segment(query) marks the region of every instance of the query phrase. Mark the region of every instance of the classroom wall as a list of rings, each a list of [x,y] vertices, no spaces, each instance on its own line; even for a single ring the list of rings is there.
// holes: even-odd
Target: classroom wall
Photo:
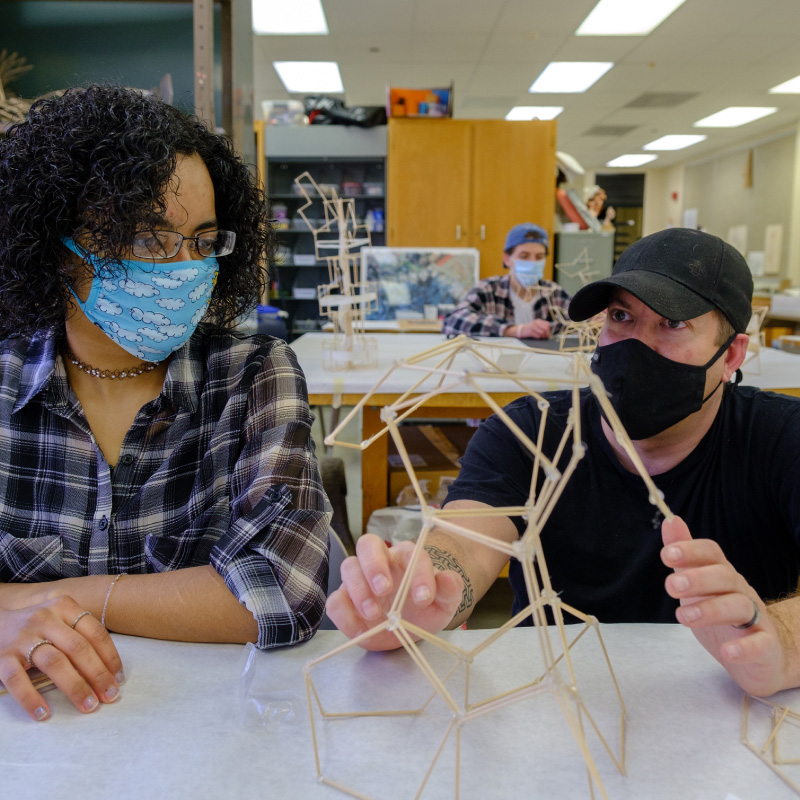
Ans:
[[[764,249],[766,225],[782,224],[785,240],[791,228],[791,213],[794,173],[796,135],[792,133],[771,141],[686,168],[684,209],[698,209],[698,222],[702,229],[726,239],[731,226],[747,226],[747,251],[759,251]],[[784,240],[779,277],[786,277],[788,257]]]
[[[697,221],[700,228],[727,240],[731,227],[747,225],[746,252],[764,250],[766,226],[780,224],[784,229],[779,273],[775,279],[788,279],[796,286],[800,286],[800,127],[793,126],[756,141],[746,141],[738,146],[699,161],[690,161],[665,169],[646,170],[644,212],[644,235],[672,226],[684,224],[684,211],[697,208]]]
[[[683,225],[682,214],[683,206],[685,169],[683,165],[678,165],[667,168],[646,170],[645,175],[645,182],[643,208],[643,235],[648,235],[668,227],[679,226]]]

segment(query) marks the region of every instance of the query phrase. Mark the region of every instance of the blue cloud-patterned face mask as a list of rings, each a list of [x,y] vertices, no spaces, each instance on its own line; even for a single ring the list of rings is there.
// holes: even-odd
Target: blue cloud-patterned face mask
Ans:
[[[119,260],[126,274],[104,278],[98,277],[105,260],[87,252],[71,239],[63,239],[64,244],[92,267],[95,274],[88,299],[83,302],[70,290],[85,315],[117,344],[139,359],[154,362],[163,361],[190,338],[207,309],[218,274],[217,258],[171,262]]]

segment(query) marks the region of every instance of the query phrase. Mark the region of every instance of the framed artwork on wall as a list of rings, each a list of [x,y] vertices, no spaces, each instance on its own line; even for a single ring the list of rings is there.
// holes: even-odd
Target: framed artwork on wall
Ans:
[[[422,319],[450,311],[478,281],[480,253],[476,248],[408,248],[374,247],[361,249],[362,274],[367,281],[376,282],[378,286],[377,308],[367,318],[378,320],[407,319]]]

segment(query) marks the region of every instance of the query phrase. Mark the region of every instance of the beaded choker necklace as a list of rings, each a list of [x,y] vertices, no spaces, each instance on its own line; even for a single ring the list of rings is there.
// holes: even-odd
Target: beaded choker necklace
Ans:
[[[138,365],[131,367],[118,370],[101,370],[85,363],[79,360],[69,348],[64,348],[64,356],[80,371],[91,376],[103,379],[117,379],[134,378],[140,375],[153,371],[159,364],[159,362],[147,362],[141,361]]]

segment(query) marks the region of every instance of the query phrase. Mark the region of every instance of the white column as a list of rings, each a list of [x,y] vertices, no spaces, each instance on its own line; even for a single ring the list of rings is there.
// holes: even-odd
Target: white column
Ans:
[[[800,126],[798,126],[795,135],[795,150],[793,170],[793,179],[789,230],[785,232],[785,239],[788,255],[786,276],[793,286],[800,286]]]

